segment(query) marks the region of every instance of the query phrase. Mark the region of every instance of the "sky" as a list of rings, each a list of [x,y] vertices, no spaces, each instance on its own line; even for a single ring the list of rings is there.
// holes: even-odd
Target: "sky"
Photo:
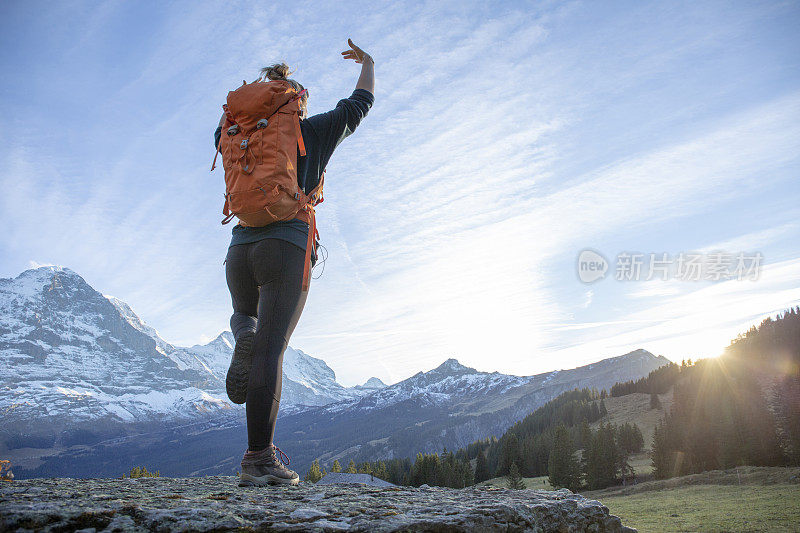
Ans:
[[[356,131],[338,147],[327,168],[324,203],[317,210],[322,243],[329,254],[322,270],[318,265],[306,305],[290,345],[325,361],[347,387],[375,376],[390,384],[435,367],[450,356],[477,370],[527,375],[579,366],[641,348],[676,361],[717,356],[740,331],[800,302],[800,5],[796,2],[486,2],[437,0],[376,2],[60,2],[4,1],[0,9],[0,277],[15,277],[25,269],[54,263],[73,269],[99,291],[123,299],[168,342],[184,346],[208,342],[228,327],[231,307],[223,266],[232,227],[220,225],[225,179],[221,168],[209,173],[214,151],[212,136],[228,91],[256,78],[261,67],[284,59],[310,92],[309,113],[326,112],[353,91],[361,66],[341,58],[348,36],[375,59],[375,104]],[[589,283],[580,278],[578,256],[589,249],[606,260],[606,276]],[[748,276],[713,276],[713,267],[738,256],[751,260]],[[680,276],[678,258],[692,255],[704,263],[702,276]],[[666,276],[649,276],[653,256],[669,266]],[[626,257],[645,261],[640,274],[625,269]]]

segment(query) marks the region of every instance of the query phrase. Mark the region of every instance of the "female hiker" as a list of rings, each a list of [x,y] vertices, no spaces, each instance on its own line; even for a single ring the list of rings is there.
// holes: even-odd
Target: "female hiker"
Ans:
[[[227,283],[232,297],[233,313],[230,324],[235,340],[235,347],[226,382],[229,397],[235,403],[246,403],[248,446],[241,463],[240,486],[274,483],[297,484],[300,476],[287,467],[290,459],[272,442],[281,395],[283,355],[303,309],[308,293],[303,287],[306,252],[312,230],[307,222],[296,218],[269,223],[265,226],[236,224],[232,231],[232,238],[225,262]],[[298,188],[307,195],[314,191],[335,148],[354,131],[374,103],[374,64],[371,56],[347,40],[350,48],[342,53],[343,59],[353,59],[363,67],[352,95],[339,101],[333,110],[306,118],[308,93],[298,81],[287,79],[289,68],[284,62],[264,68],[258,81],[285,80],[293,88],[300,114],[296,171]],[[215,144],[219,149],[225,113],[215,133]],[[317,261],[312,248],[309,261]],[[277,458],[276,452],[280,453],[287,465]]]

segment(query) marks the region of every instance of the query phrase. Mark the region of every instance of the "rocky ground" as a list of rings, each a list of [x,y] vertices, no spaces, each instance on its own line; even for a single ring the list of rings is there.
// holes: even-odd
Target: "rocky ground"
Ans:
[[[471,531],[636,532],[626,527],[599,502],[567,491],[514,490],[491,487],[473,487],[461,490],[433,487],[375,487],[360,485],[316,485],[304,482],[295,487],[279,486],[238,488],[235,477],[211,476],[190,478],[84,479],[61,478],[0,482],[0,530],[7,531],[194,531],[260,530],[297,531]]]

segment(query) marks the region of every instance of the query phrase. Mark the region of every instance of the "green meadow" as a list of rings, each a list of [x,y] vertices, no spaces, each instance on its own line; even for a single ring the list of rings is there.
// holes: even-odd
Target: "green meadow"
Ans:
[[[586,497],[599,500],[608,507],[612,514],[620,517],[624,525],[636,528],[640,533],[697,532],[800,532],[800,467],[745,467],[735,469],[707,472],[662,480],[649,481],[626,487],[612,487],[604,490],[579,492]],[[528,489],[552,490],[545,476],[523,479]],[[496,478],[480,483],[506,487],[505,478]]]
[[[611,513],[620,517],[624,525],[637,528],[640,533],[657,532],[777,532],[800,531],[800,484],[778,484],[767,486],[741,485],[696,485],[655,490],[632,494],[596,498],[608,507]]]

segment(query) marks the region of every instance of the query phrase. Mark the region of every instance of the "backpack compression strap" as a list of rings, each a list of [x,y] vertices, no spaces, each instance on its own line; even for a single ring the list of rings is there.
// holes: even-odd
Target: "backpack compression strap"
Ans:
[[[302,285],[300,290],[307,291],[310,285],[310,260],[312,249],[319,236],[316,226],[315,213],[314,207],[324,200],[323,195],[324,171],[319,184],[305,197],[305,201],[298,213],[296,218],[306,221],[309,225],[309,229],[307,242]]]

